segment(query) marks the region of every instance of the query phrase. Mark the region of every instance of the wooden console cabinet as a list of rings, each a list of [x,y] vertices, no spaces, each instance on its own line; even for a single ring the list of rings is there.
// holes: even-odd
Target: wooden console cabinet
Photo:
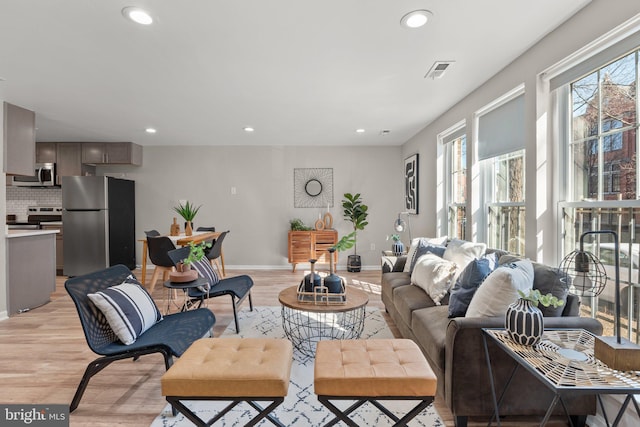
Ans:
[[[307,231],[289,231],[288,236],[288,261],[292,264],[294,273],[296,268],[296,263],[307,263],[311,259],[317,259],[319,263],[329,263],[329,257],[328,249],[334,246],[338,240],[338,234],[336,230]],[[338,257],[338,253],[334,252],[334,265],[337,265]]]

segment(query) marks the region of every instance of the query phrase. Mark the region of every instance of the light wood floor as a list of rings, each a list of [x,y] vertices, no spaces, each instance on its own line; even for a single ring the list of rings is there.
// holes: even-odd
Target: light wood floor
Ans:
[[[58,277],[57,290],[52,297],[52,301],[44,306],[0,322],[0,343],[2,355],[0,359],[0,403],[44,404],[69,404],[88,363],[96,358],[86,344],[74,305],[63,287],[65,277]],[[147,355],[135,362],[127,360],[114,363],[92,378],[79,406],[71,415],[70,426],[148,426],[166,404],[160,392],[160,378],[165,370],[161,355]],[[255,283],[252,293],[254,304],[260,306],[278,306],[278,294],[282,289],[297,284],[306,273],[303,267],[293,274],[290,270],[227,271],[227,275],[250,274]],[[341,271],[340,274],[348,280],[349,285],[358,287],[368,292],[371,306],[384,308],[380,298],[380,271],[366,271],[353,274]],[[217,318],[213,334],[218,337],[233,320],[230,304],[226,298],[216,298],[209,303]],[[448,427],[454,425],[452,416],[441,402],[436,402],[436,408]],[[161,285],[157,285],[153,295],[160,307],[164,309],[167,295]],[[537,425],[519,420],[502,425],[510,426]],[[473,427],[487,424],[478,420],[468,424]],[[390,319],[386,317],[391,328],[397,336],[397,330]],[[248,310],[248,302],[241,307]]]

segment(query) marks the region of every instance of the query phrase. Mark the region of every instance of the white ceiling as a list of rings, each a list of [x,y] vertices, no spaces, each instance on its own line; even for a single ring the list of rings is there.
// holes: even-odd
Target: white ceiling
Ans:
[[[0,79],[0,94],[4,100],[36,111],[38,141],[131,141],[145,145],[399,145],[407,140],[588,3],[591,0],[421,0],[97,0],[0,0]],[[401,16],[414,9],[429,9],[434,15],[425,27],[411,30],[399,26]],[[123,18],[120,10],[127,5],[146,8],[156,21],[145,28]],[[442,79],[424,79],[424,75],[435,61],[455,60]],[[158,128],[155,136],[144,133],[146,127]],[[245,125],[257,129],[252,133],[243,132]],[[381,130],[391,130],[387,136],[380,136]],[[357,127],[367,131],[356,135]]]

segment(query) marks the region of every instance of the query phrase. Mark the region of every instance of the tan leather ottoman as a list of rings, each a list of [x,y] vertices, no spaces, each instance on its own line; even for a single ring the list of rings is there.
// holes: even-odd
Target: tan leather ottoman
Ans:
[[[358,427],[347,415],[368,401],[395,421],[397,426],[404,425],[417,415],[433,401],[437,383],[436,377],[417,345],[409,339],[381,339],[379,340],[343,340],[331,341],[327,340],[318,342],[314,370],[314,389],[320,402],[337,416],[326,425],[332,425],[341,420],[353,427]],[[417,400],[421,401],[400,420],[377,400]],[[357,400],[352,406],[341,412],[330,400]]]
[[[162,393],[173,407],[199,426],[212,425],[232,408],[241,402],[246,402],[260,413],[248,425],[254,425],[265,417],[278,426],[283,425],[269,413],[283,402],[288,390],[292,360],[292,345],[290,341],[283,339],[253,338],[206,338],[195,341],[165,374],[161,378]],[[232,401],[227,407],[206,423],[182,403],[183,400],[213,400]],[[262,408],[256,401],[268,401],[272,403],[267,408]]]

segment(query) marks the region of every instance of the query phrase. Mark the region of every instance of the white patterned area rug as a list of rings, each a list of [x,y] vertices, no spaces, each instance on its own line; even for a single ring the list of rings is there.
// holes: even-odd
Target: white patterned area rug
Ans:
[[[302,426],[306,427],[321,426],[334,418],[333,414],[318,401],[313,389],[313,378],[314,358],[302,355],[294,349],[289,390],[284,402],[272,414],[286,426]],[[241,333],[236,335],[233,321],[221,337],[259,337],[284,338],[280,307],[255,307],[252,313],[248,308],[239,313],[239,322],[241,326]],[[381,312],[378,308],[367,308],[364,330],[360,338],[394,338]],[[366,403],[349,416],[360,426],[386,426],[393,425],[392,421],[371,404]],[[215,426],[229,427],[243,426],[258,413],[243,401],[221,419],[216,422]],[[174,417],[171,413],[171,407],[167,404],[163,411],[152,423],[150,427],[189,427],[194,425],[180,413]],[[186,405],[192,409],[198,416],[207,421],[226,406],[228,402],[187,401]],[[434,427],[445,426],[432,404],[410,422],[409,426],[421,426]],[[417,401],[383,401],[382,403],[400,418],[415,405]],[[354,402],[348,401],[336,401],[336,406],[344,409]],[[271,422],[264,419],[257,426],[274,426]],[[268,402],[257,402],[263,406]]]

